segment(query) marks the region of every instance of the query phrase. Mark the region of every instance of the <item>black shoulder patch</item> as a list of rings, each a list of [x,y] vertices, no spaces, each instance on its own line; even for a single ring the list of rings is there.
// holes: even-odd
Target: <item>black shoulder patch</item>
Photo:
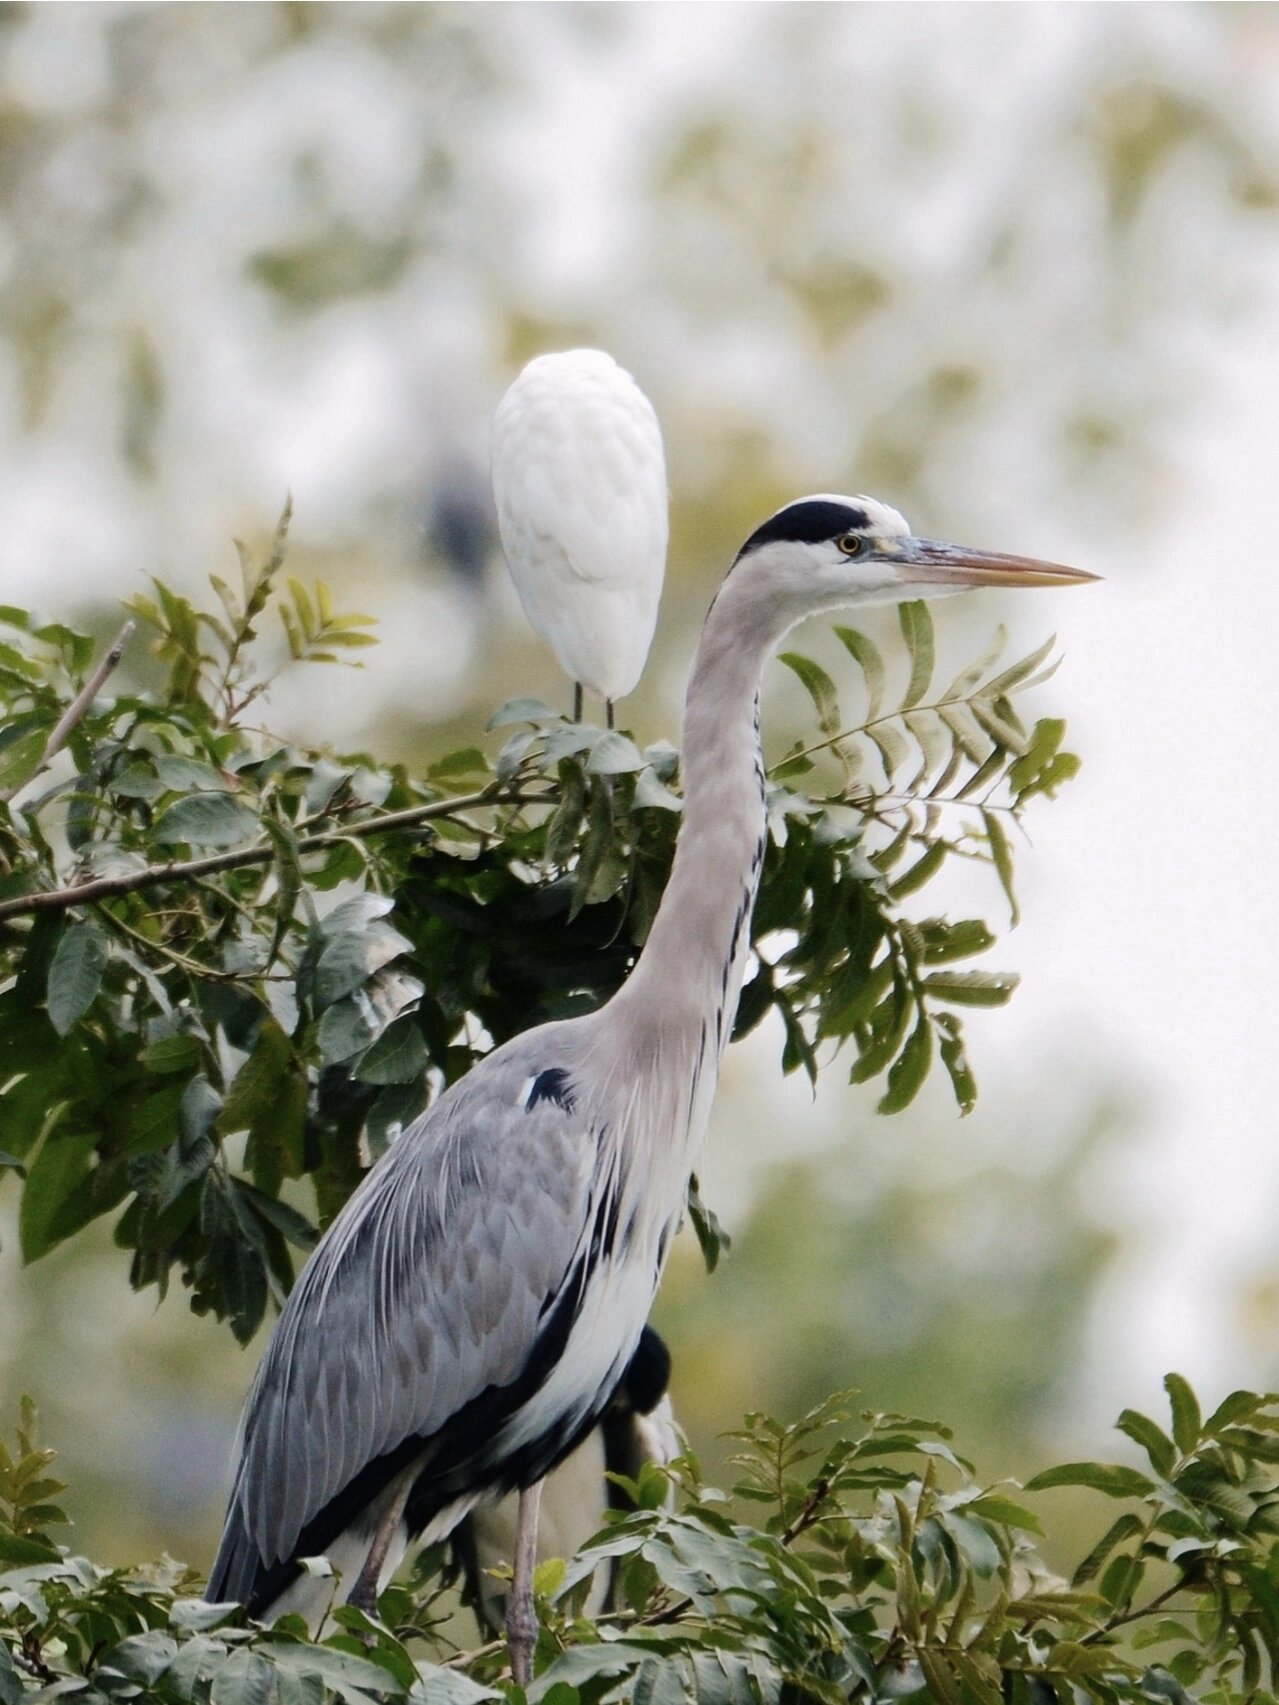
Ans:
[[[766,543],[786,541],[816,543],[831,539],[844,532],[864,530],[870,522],[866,511],[855,506],[823,500],[807,500],[791,504],[771,517],[749,537],[739,552],[739,557]]]
[[[561,1068],[547,1068],[533,1080],[526,1102],[526,1110],[531,1111],[540,1101],[550,1100],[570,1114],[574,1109],[575,1101],[568,1073]]]

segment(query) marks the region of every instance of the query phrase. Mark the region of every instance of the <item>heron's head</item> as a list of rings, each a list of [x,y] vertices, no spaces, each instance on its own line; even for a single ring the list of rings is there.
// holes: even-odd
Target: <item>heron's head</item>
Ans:
[[[1098,577],[1080,570],[1027,557],[984,551],[916,537],[899,511],[868,497],[819,494],[793,501],[775,513],[745,541],[734,564],[734,574],[744,571],[767,587],[769,596],[799,615],[851,604],[930,598],[981,587],[1061,586],[1094,580]]]

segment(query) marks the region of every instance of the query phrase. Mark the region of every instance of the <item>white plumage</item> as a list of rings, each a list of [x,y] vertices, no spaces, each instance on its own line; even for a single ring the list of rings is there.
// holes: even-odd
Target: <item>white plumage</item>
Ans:
[[[663,580],[668,536],[668,498],[662,437],[654,409],[630,375],[602,350],[580,349],[538,357],[527,365],[502,398],[494,421],[492,471],[499,527],[511,574],[528,618],[572,680],[610,703],[628,694],[638,682],[652,640]]]

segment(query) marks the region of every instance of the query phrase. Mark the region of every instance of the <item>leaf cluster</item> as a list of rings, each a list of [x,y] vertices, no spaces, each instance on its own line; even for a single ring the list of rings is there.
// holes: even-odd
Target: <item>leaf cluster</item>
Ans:
[[[1077,756],[1062,749],[1065,724],[1047,717],[1026,728],[1013,700],[1052,675],[1052,639],[1010,665],[998,667],[1007,639],[1001,627],[985,651],[944,685],[936,679],[935,633],[927,604],[913,601],[897,610],[907,669],[897,692],[890,691],[891,672],[874,640],[850,627],[833,631],[859,668],[867,698],[861,722],[845,722],[835,681],[815,660],[789,652],[781,655],[812,700],[821,738],[798,743],[772,768],[774,815],[798,849],[774,859],[772,895],[767,871],[761,906],[765,925],[786,911],[800,936],[775,967],[765,959],[746,998],[755,1010],[779,1005],[788,1031],[788,1063],[817,1074],[816,1043],[851,1043],[855,1049],[852,1082],[888,1076],[880,1111],[896,1113],[911,1103],[938,1059],[963,1113],[975,1105],[976,1083],[964,1044],[959,1008],[1004,1005],[1017,985],[1016,975],[965,966],[995,944],[994,932],[980,919],[911,918],[900,905],[927,885],[951,858],[989,863],[1017,923],[1012,836],[1030,800],[1050,796],[1080,768]],[[789,786],[802,779],[807,791],[797,797]]]
[[[284,577],[288,509],[262,562],[241,551],[238,586],[213,578],[213,606],[203,610],[164,587],[132,602],[165,669],[161,690],[103,694],[90,640],[0,609],[0,771],[11,783],[0,801],[0,1165],[23,1180],[18,1232],[28,1261],[109,1213],[136,1287],[182,1282],[197,1310],[213,1312],[246,1340],[290,1287],[294,1265],[390,1140],[491,1047],[532,1024],[594,1009],[619,987],[647,936],[670,870],[681,805],[677,749],[576,723],[536,700],[510,700],[489,722],[494,741],[448,754],[418,774],[370,757],[298,749],[245,720],[279,670],[259,664],[259,629],[277,611],[291,662],[329,661],[369,640],[366,617],[337,613],[327,592]],[[938,1057],[964,1110],[977,1093],[959,1022],[963,1006],[1005,1001],[1016,979],[965,966],[995,940],[985,922],[913,916],[915,897],[949,856],[988,858],[1010,894],[1012,855],[1003,824],[1072,771],[1057,722],[1023,729],[1011,699],[1041,677],[1046,648],[996,675],[991,652],[939,694],[931,692],[933,633],[922,605],[902,611],[910,678],[890,696],[884,659],[866,637],[840,630],[869,687],[867,720],[844,728],[835,683],[814,663],[788,656],[814,698],[816,737],[778,765],[769,787],[769,837],[736,1035],[780,1014],[784,1068],[816,1074],[823,1056],[848,1045],[857,1081],[886,1076],[885,1112],[906,1106]],[[722,1233],[696,1196],[692,1216],[712,1265]]]
[[[510,1683],[500,1640],[464,1652],[450,1646],[434,1614],[436,1554],[381,1598],[379,1620],[344,1606],[325,1640],[310,1642],[296,1617],[259,1630],[234,1607],[204,1604],[193,1573],[168,1560],[150,1571],[106,1571],[0,1514],[0,1689],[2,1705],[50,1699],[69,1689],[90,1703],[141,1696],[158,1701],[392,1702],[468,1705],[493,1697],[519,1705],[606,1705],[629,1698],[678,1705],[882,1705],[1142,1705],[1275,1699],[1279,1566],[1279,1398],[1236,1391],[1204,1421],[1188,1383],[1170,1374],[1171,1429],[1126,1410],[1118,1426],[1146,1452],[1150,1472],[1119,1464],[1071,1463],[1046,1470],[1024,1486],[978,1481],[944,1426],[909,1416],[861,1412],[839,1395],[791,1424],[752,1414],[736,1436],[738,1481],[730,1498],[703,1483],[691,1456],[628,1484],[633,1510],[615,1514],[574,1560],[547,1560],[537,1571],[541,1629],[534,1680],[526,1697]],[[1069,1580],[1044,1563],[1042,1518],[1027,1500],[1058,1486],[1076,1486],[1127,1506],[1088,1547]],[[614,1572],[613,1608],[596,1623],[582,1616],[582,1603],[601,1564]],[[18,1457],[34,1449],[31,1410],[24,1411]]]

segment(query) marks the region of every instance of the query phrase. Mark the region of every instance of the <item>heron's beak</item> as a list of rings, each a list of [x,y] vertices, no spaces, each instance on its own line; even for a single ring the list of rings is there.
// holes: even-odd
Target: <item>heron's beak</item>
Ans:
[[[957,590],[987,586],[1029,587],[1058,586],[1095,581],[1099,576],[1071,567],[1016,555],[972,549],[932,540],[911,538],[902,541],[899,552],[895,553],[905,584],[946,586]]]

